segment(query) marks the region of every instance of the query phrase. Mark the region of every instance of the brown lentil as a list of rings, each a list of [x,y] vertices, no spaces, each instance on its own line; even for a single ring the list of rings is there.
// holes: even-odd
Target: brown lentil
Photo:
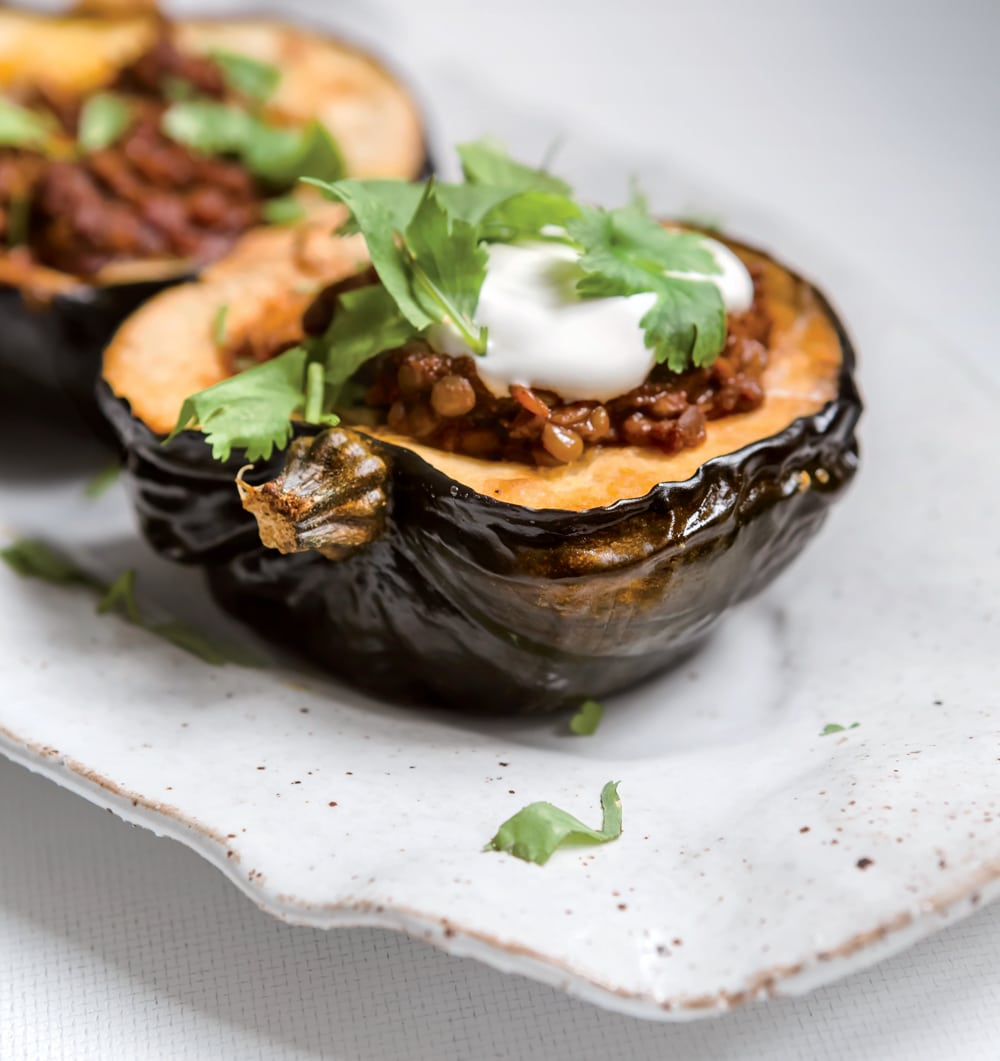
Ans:
[[[431,394],[431,404],[435,412],[441,417],[450,418],[463,416],[472,411],[476,403],[476,395],[471,383],[462,376],[448,375],[434,383]]]
[[[557,460],[563,463],[570,463],[578,459],[582,454],[584,446],[582,438],[569,428],[562,427],[551,421],[546,423],[542,431],[541,438],[542,445],[547,452]]]

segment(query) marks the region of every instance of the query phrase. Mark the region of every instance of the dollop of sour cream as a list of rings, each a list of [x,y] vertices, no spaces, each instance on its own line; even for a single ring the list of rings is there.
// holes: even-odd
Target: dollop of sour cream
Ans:
[[[554,391],[567,401],[587,400],[606,401],[626,393],[643,383],[654,365],[654,353],[646,347],[640,321],[657,299],[653,293],[582,300],[574,289],[581,274],[578,251],[561,243],[491,244],[488,267],[475,316],[477,324],[488,328],[487,352],[475,360],[482,383],[497,397],[506,397],[512,384]],[[704,241],[721,269],[719,274],[667,273],[716,284],[729,313],[748,310],[753,300],[753,281],[740,259],[721,243],[706,237]],[[441,352],[457,357],[471,352],[452,327],[439,326],[429,332],[429,343]]]

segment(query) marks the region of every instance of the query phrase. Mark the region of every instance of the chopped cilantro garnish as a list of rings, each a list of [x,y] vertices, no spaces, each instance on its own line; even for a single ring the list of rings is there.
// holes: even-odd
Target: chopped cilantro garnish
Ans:
[[[143,625],[142,617],[135,596],[135,572],[130,569],[125,571],[106,587],[97,604],[96,609],[97,614],[106,614],[120,609],[129,621],[135,625]]]
[[[835,723],[830,723],[824,726],[819,736],[824,736],[839,732],[843,732],[848,729],[858,728],[861,724],[858,722],[854,722],[847,726]]]
[[[586,699],[580,706],[577,712],[571,719],[569,723],[569,730],[575,735],[594,735],[602,720],[604,709],[600,703],[592,699]]]
[[[36,539],[20,539],[0,550],[0,557],[10,568],[23,577],[31,577],[58,584],[79,583],[97,585],[95,581],[67,557],[43,541]]]
[[[335,180],[345,172],[342,156],[331,134],[322,124],[315,120],[302,127],[285,127],[272,125],[235,104],[202,99],[175,101],[164,113],[161,123],[163,131],[172,139],[202,153],[237,156],[254,176],[267,183],[279,187],[291,186],[298,178],[308,176],[323,180]]]
[[[472,185],[483,185],[546,193],[558,196],[571,196],[572,190],[568,183],[540,168],[534,168],[512,159],[502,145],[485,139],[480,141],[458,145],[456,149],[466,181]]]
[[[336,180],[344,174],[345,166],[342,154],[331,133],[321,122],[315,120],[301,128],[272,127],[260,122],[255,123],[252,133],[241,152],[244,163],[260,180],[277,187],[288,187],[304,176],[327,180]]]
[[[52,115],[46,112],[25,108],[5,98],[0,97],[0,146],[39,150],[45,150],[58,127]]]
[[[234,447],[244,448],[248,462],[269,458],[275,447],[284,448],[291,436],[293,415],[306,411],[307,351],[302,347],[296,347],[271,360],[212,386],[187,399],[183,404],[176,427],[167,438],[168,442],[187,427],[198,426],[212,447],[213,458],[226,461]],[[321,413],[315,422],[331,425],[340,422],[334,414]]]
[[[372,346],[377,346],[381,350],[391,349],[407,341],[413,334],[412,325],[402,315],[393,299],[382,285],[372,285],[344,293],[340,298],[337,311],[323,339],[326,351],[326,382],[331,386],[331,402],[336,402],[342,385],[371,357]]]
[[[227,332],[228,314],[229,308],[228,304],[221,304],[217,309],[212,321],[212,336],[215,346],[220,348],[226,345],[227,339]]]
[[[119,478],[121,471],[121,461],[116,458],[95,474],[84,486],[84,494],[87,498],[95,499],[103,495]]]
[[[115,143],[128,127],[130,119],[130,108],[128,103],[123,97],[111,92],[101,92],[92,96],[84,103],[80,114],[77,139],[82,151],[89,153],[102,150]]]
[[[647,293],[656,297],[641,322],[647,347],[673,372],[710,365],[720,352],[726,337],[726,314],[721,294],[709,277],[721,270],[709,245],[698,233],[665,229],[650,217],[639,194],[626,206],[609,211],[578,203],[567,183],[543,170],[516,161],[495,145],[482,141],[458,147],[465,180],[459,183],[302,178],[346,206],[351,216],[340,232],[363,234],[379,285],[340,294],[327,334],[311,338],[268,377],[262,365],[187,400],[176,429],[198,423],[209,436],[217,457],[244,446],[250,461],[288,443],[291,416],[307,411],[312,422],[324,422],[345,385],[365,362],[414,338],[433,337],[442,327],[457,335],[472,353],[485,354],[489,336],[475,318],[492,243],[532,240],[560,241],[579,252],[577,294],[591,299]],[[166,114],[172,135],[202,150],[240,154],[246,161],[265,154],[277,174],[281,153],[279,140],[295,131],[271,129],[263,135],[254,116],[220,103],[175,104]],[[325,364],[323,404],[317,408],[318,386],[306,391],[306,362]]]
[[[548,802],[535,802],[523,808],[501,825],[493,839],[487,844],[486,849],[507,852],[523,860],[544,864],[557,849],[565,845],[605,843],[617,839],[622,833],[622,810],[616,782],[608,782],[601,791],[602,823],[600,830],[592,829],[572,815]]]
[[[275,66],[242,54],[220,49],[210,52],[211,57],[219,67],[228,88],[255,103],[264,103],[273,95],[281,79],[281,71]]]
[[[294,223],[302,219],[306,212],[304,207],[300,201],[291,195],[274,197],[264,202],[261,208],[261,215],[264,221],[270,224],[281,225]]]
[[[19,575],[43,580],[56,584],[83,584],[95,590],[100,594],[96,607],[97,614],[119,613],[130,622],[169,642],[212,665],[231,663],[243,666],[258,666],[259,662],[249,653],[233,646],[219,644],[202,632],[178,620],[150,621],[143,616],[135,596],[136,574],[128,569],[110,583],[105,583],[85,571],[63,554],[44,541],[33,539],[21,539],[0,550],[0,558]]]

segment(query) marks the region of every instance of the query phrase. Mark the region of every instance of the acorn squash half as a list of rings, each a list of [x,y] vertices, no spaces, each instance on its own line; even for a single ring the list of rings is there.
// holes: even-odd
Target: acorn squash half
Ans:
[[[317,119],[333,136],[348,175],[412,178],[428,170],[422,121],[414,102],[402,85],[373,58],[324,33],[263,16],[181,20],[165,23],[152,5],[99,0],[65,15],[53,16],[7,8],[0,10],[0,95],[17,98],[27,92],[43,91],[55,99],[84,98],[111,85],[119,73],[167,33],[185,55],[202,56],[222,49],[279,68],[282,77],[265,107],[290,127]],[[157,291],[197,275],[206,261],[236,250],[217,247],[204,257],[121,257],[86,275],[47,266],[31,255],[29,245],[0,249],[0,368],[5,379],[26,379],[33,387],[67,390],[88,414],[93,408],[93,389],[100,372],[100,353],[123,319]],[[295,194],[307,211],[319,204],[319,197],[304,189]],[[241,238],[255,246],[258,233],[269,226],[259,225]]]
[[[127,466],[141,523],[152,545],[172,558],[205,565],[211,589],[224,607],[253,627],[359,686],[395,698],[444,703],[465,712],[535,712],[609,695],[666,668],[696,647],[730,606],[758,592],[795,558],[853,477],[858,463],[855,427],[861,411],[850,341],[827,301],[812,286],[759,252],[733,245],[743,259],[763,270],[766,304],[772,320],[764,404],[754,411],[710,422],[702,446],[670,456],[646,448],[597,446],[571,466],[540,468],[443,453],[379,428],[298,426],[289,450],[243,474],[240,453],[223,465],[213,460],[201,433],[186,431],[164,445],[185,396],[226,377],[226,359],[205,340],[215,305],[227,299],[240,309],[236,329],[294,328],[304,304],[293,263],[213,277],[164,293],[128,320],[106,352],[102,406],[129,453]],[[330,243],[323,281],[349,275],[364,247],[349,239]],[[184,334],[165,335],[163,321],[183,321]]]

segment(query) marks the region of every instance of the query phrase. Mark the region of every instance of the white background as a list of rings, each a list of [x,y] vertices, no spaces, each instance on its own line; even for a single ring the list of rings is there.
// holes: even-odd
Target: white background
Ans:
[[[675,2],[553,3],[368,0],[322,14],[320,4],[297,6],[388,55],[422,94],[437,145],[491,131],[531,158],[562,136],[561,165],[586,192],[624,195],[626,173],[637,172],[657,208],[715,214],[740,234],[777,248],[837,294],[871,291],[871,311],[919,320],[946,347],[972,355],[987,375],[1000,382],[996,327],[1000,210],[994,200],[1000,171],[1000,6],[988,0],[953,3]],[[385,932],[360,929],[327,934],[284,926],[260,913],[193,854],[168,841],[156,840],[9,764],[0,766],[0,1058],[583,1058],[996,1058],[1000,1020],[1000,913],[991,908],[877,968],[799,1000],[783,1001],[688,1026],[660,1026],[618,1017]]]

